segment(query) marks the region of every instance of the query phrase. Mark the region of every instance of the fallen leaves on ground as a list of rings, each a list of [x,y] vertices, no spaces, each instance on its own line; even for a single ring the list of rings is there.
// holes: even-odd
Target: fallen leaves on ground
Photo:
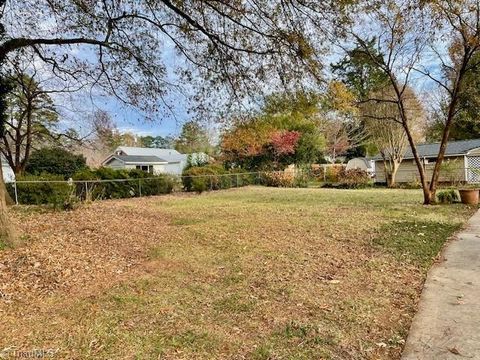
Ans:
[[[353,191],[306,189],[272,189],[255,187],[198,195],[169,196],[96,202],[70,212],[40,211],[36,208],[20,207],[13,212],[15,221],[28,239],[24,247],[0,251],[0,348],[15,347],[26,350],[39,347],[60,348],[60,358],[164,358],[173,359],[274,358],[393,359],[399,357],[425,275],[424,267],[397,257],[373,243],[382,224],[393,224],[392,234],[402,229],[397,217],[415,216],[427,221],[464,221],[469,213],[452,212],[445,207],[433,216],[431,210],[417,206],[415,193],[404,191]]]

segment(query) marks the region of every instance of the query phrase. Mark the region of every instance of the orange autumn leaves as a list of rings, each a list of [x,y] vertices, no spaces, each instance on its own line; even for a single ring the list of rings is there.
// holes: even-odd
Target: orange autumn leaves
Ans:
[[[224,134],[221,145],[223,154],[227,160],[232,160],[240,158],[245,158],[258,157],[271,154],[276,158],[281,156],[294,154],[299,140],[302,134],[298,131],[292,131],[276,128],[272,125],[258,122],[255,122],[248,125],[241,125],[237,127],[232,131]]]

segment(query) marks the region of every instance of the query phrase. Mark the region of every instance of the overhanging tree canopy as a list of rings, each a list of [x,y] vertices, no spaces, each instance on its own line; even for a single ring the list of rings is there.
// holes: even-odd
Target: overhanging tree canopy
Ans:
[[[143,109],[148,117],[155,118],[159,110],[171,109],[166,95],[171,91],[180,90],[185,82],[179,80],[179,75],[197,88],[199,97],[206,94],[217,103],[219,99],[236,100],[239,104],[247,95],[259,94],[269,83],[289,87],[308,77],[314,80],[320,79],[319,55],[322,51],[322,39],[317,35],[313,42],[305,35],[311,27],[320,25],[338,5],[332,6],[323,2],[305,3],[294,1],[255,0],[242,2],[199,0],[176,1],[164,0],[153,1],[119,0],[26,0],[21,2],[10,0],[0,0],[1,14],[0,39],[0,62],[3,78],[8,72],[5,60],[21,56],[33,58],[48,67],[48,71],[62,81],[93,87],[116,97],[124,104]],[[173,48],[183,64],[177,69],[179,73],[172,77],[170,65],[161,55]],[[4,186],[0,183],[0,217],[5,218]],[[218,93],[224,97],[211,97],[212,93]],[[212,107],[207,101],[204,108]]]

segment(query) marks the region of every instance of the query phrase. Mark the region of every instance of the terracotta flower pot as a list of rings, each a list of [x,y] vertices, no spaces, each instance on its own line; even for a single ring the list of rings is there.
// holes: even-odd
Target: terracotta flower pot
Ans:
[[[462,204],[474,205],[478,205],[479,203],[479,190],[477,189],[460,189],[459,191],[461,199]]]

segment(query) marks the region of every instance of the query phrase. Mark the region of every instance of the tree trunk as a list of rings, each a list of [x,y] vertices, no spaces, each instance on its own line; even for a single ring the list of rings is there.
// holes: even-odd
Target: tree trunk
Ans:
[[[3,171],[0,160],[0,242],[9,246],[15,246],[19,245],[19,240],[15,231],[13,225],[9,219],[7,208],[7,193],[5,185],[3,178]]]
[[[425,169],[419,155],[409,126],[409,118],[406,111],[404,101],[403,94],[403,90],[400,90],[396,77],[391,72],[387,72],[398,100],[397,104],[400,116],[402,120],[402,125],[405,131],[409,145],[410,145],[413,156],[419,172],[420,180],[422,186],[424,197],[424,205],[428,205],[432,203],[432,198],[430,189],[429,184],[426,179]]]
[[[430,189],[428,188],[423,188],[423,192],[424,200],[423,204],[426,205],[431,205],[435,203],[435,192],[430,191]]]
[[[392,188],[395,187],[396,183],[396,175],[399,168],[399,163],[395,161],[392,161],[392,166],[388,175],[387,182],[388,187]]]
[[[404,125],[407,136],[414,158],[417,168],[419,172],[424,198],[423,205],[431,205],[434,201],[434,197],[432,197],[432,193],[430,189],[429,184],[426,180],[426,175],[425,171],[424,164],[421,160],[412,137],[409,127]]]

